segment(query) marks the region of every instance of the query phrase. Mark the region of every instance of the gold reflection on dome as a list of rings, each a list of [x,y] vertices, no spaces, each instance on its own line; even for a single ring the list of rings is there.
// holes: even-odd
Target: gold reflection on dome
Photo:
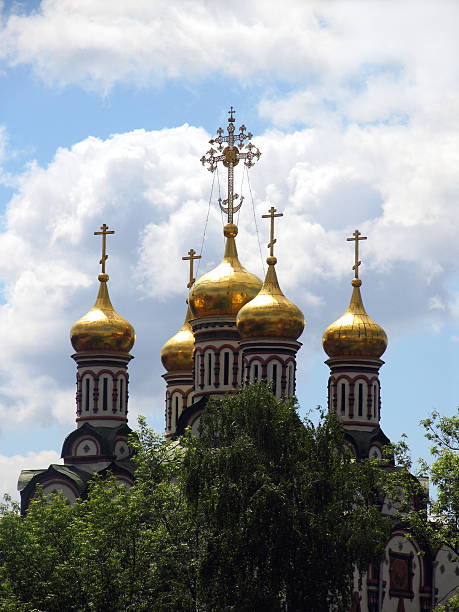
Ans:
[[[353,291],[349,306],[344,314],[327,328],[323,336],[323,348],[330,357],[359,357],[380,358],[387,347],[387,336],[384,330],[368,316],[363,305],[360,290],[361,282],[359,278],[352,279]]]
[[[91,310],[73,325],[70,334],[71,342],[76,352],[84,352],[103,351],[123,353],[128,353],[135,341],[135,332],[133,326],[114,310],[109,297],[107,285],[108,275],[103,273],[99,275],[100,286],[98,295],[95,303]]]
[[[280,289],[275,268],[276,258],[272,256],[267,258],[268,269],[264,283],[258,295],[241,309],[237,318],[237,326],[242,338],[280,338],[296,340],[301,335],[305,324],[304,317],[300,309],[286,298]]]
[[[236,316],[240,309],[257,295],[260,290],[262,283],[260,279],[246,270],[239,262],[235,241],[237,233],[237,226],[233,224],[226,224],[224,230],[224,234],[226,238],[226,244],[224,258],[218,266],[198,279],[192,288],[189,295],[189,302],[193,318],[200,318],[214,316]]]
[[[192,370],[193,364],[193,353],[195,341],[191,326],[189,322],[191,315],[190,308],[188,307],[185,321],[181,329],[171,338],[165,343],[161,351],[161,360],[166,371],[188,371]]]

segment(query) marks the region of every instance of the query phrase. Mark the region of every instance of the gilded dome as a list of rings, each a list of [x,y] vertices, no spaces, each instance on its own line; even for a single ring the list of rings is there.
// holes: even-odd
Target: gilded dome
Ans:
[[[237,319],[237,326],[242,338],[279,338],[296,340],[302,333],[305,323],[303,314],[298,307],[288,300],[281,291],[274,266],[277,261],[275,257],[268,257],[268,268],[265,280],[259,294],[240,310]]]
[[[325,330],[323,337],[323,348],[330,357],[357,357],[380,358],[387,347],[387,337],[385,331],[369,317],[364,308],[360,292],[361,280],[356,278],[352,280],[353,290],[349,306],[345,313]]]
[[[226,244],[224,258],[218,266],[198,279],[190,291],[189,300],[192,316],[196,318],[215,316],[236,316],[240,309],[257,295],[260,290],[262,283],[260,279],[246,270],[239,262],[235,241],[237,233],[237,227],[233,224],[227,224],[223,230],[226,237]]]
[[[100,274],[98,278],[100,282],[99,292],[95,303],[91,310],[73,325],[70,334],[71,342],[76,352],[88,352],[103,351],[123,353],[128,353],[135,341],[135,331],[131,324],[122,317],[114,310],[109,297],[107,285],[108,274]]]
[[[191,315],[189,306],[188,308],[185,321],[181,329],[165,343],[161,351],[161,360],[164,367],[167,371],[191,371],[193,367],[193,353],[195,341],[191,326],[189,322]]]

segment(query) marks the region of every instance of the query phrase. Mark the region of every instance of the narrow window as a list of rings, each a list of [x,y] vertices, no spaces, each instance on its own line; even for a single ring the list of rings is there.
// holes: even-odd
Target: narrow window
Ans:
[[[376,386],[374,383],[373,388],[373,415],[376,419],[377,415],[377,414],[376,397],[377,397],[376,392]]]
[[[273,393],[277,398],[277,364],[273,364],[272,372],[273,386]]]
[[[120,380],[120,411],[122,414],[124,407],[124,380],[122,377]]]
[[[258,375],[259,369],[258,364],[255,364],[254,367],[254,380],[257,381],[258,381]]]
[[[88,411],[89,411],[90,399],[90,382],[89,378],[86,378],[85,384],[86,388],[85,405],[85,410]]]
[[[212,357],[210,351],[208,354],[208,385],[210,386],[212,383],[212,367],[211,369],[212,363]]]
[[[107,392],[108,380],[105,376],[104,378],[103,381],[103,410],[106,411],[107,409],[107,399],[108,401]]]
[[[224,355],[224,385],[228,385],[229,383],[229,352],[225,352]]]
[[[177,428],[178,421],[179,403],[179,399],[177,395],[176,394],[175,401],[175,425]]]
[[[341,413],[343,414],[345,413],[346,397],[346,387],[345,383],[342,383],[341,386]]]
[[[359,383],[358,388],[358,416],[362,417],[363,407],[363,388],[361,383]]]
[[[196,358],[196,370],[195,372],[196,376],[195,384],[196,386],[199,384],[200,368],[200,364],[201,356],[199,353]]]

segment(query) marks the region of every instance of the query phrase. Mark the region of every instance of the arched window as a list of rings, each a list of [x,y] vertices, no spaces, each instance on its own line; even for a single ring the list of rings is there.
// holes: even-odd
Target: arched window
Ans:
[[[177,395],[176,394],[175,401],[175,425],[176,427],[178,422],[179,408],[179,399]]]
[[[85,378],[85,410],[89,412],[90,404],[90,380],[89,376]]]
[[[344,416],[345,413],[346,403],[346,385],[345,383],[341,383],[340,387],[341,395],[341,412]]]
[[[223,384],[228,386],[229,382],[229,369],[230,353],[227,351],[224,352],[224,356],[223,363],[224,361],[223,368]]]
[[[122,376],[120,379],[119,394],[120,400],[119,398],[120,413],[123,413],[124,409],[124,403],[125,405],[124,398],[124,392],[125,394],[124,387],[124,379]]]
[[[202,354],[198,353],[196,354],[195,369],[195,384],[196,388],[199,384],[200,378],[201,355]]]
[[[212,378],[212,353],[209,351],[207,354],[207,381],[208,387],[212,385],[213,376]]]
[[[362,418],[363,410],[363,386],[360,382],[358,385],[358,416]]]
[[[107,412],[108,402],[108,379],[107,377],[103,377],[103,389],[102,402],[103,410]]]

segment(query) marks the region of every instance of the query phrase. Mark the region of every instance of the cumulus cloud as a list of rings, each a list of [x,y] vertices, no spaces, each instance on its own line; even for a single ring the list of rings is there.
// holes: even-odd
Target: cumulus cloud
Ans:
[[[459,318],[459,297],[450,279],[457,278],[459,262],[457,188],[459,160],[459,57],[456,46],[459,6],[456,2],[420,3],[348,2],[224,3],[187,0],[178,8],[171,3],[142,1],[131,4],[74,0],[44,0],[33,11],[11,8],[0,27],[0,54],[6,68],[25,64],[50,85],[75,84],[104,93],[120,81],[145,86],[170,79],[195,80],[222,74],[263,92],[257,109],[270,126],[254,140],[264,154],[250,175],[262,251],[265,258],[268,229],[259,218],[273,203],[286,214],[277,224],[278,275],[283,289],[304,311],[308,324],[300,361],[321,351],[320,334],[348,305],[353,252],[346,240],[357,226],[368,238],[362,247],[363,297],[370,315],[385,327],[390,338],[427,326],[433,329]],[[119,133],[104,139],[90,137],[60,150],[46,167],[31,161],[21,175],[0,175],[16,191],[3,216],[0,234],[0,278],[3,282],[0,309],[0,333],[8,356],[0,364],[0,407],[5,433],[55,422],[71,426],[74,416],[75,366],[69,357],[68,329],[91,307],[96,295],[100,244],[92,234],[104,221],[117,231],[109,241],[110,292],[115,308],[133,323],[138,333],[131,370],[131,416],[145,412],[160,430],[162,426],[163,392],[159,354],[162,343],[179,328],[184,318],[187,269],[181,258],[191,247],[199,251],[207,216],[211,177],[198,162],[211,135],[201,128],[185,125],[172,129]],[[250,195],[246,182],[242,191],[246,199],[239,218],[238,250],[244,266],[263,276]],[[216,180],[199,274],[219,263],[223,246]],[[8,149],[7,132],[0,129],[0,165]],[[50,461],[37,455],[37,465],[46,466]]]
[[[0,496],[4,493],[9,493],[14,499],[19,500],[19,493],[17,490],[17,483],[20,472],[24,469],[37,469],[47,467],[52,463],[63,463],[59,454],[52,450],[44,450],[40,452],[30,452],[25,455],[18,455],[8,456],[0,455]]]
[[[49,419],[70,425],[74,417],[74,367],[69,357],[68,333],[72,323],[88,310],[95,299],[100,245],[92,233],[105,221],[117,231],[109,243],[110,291],[115,308],[135,325],[138,334],[132,371],[132,401],[162,419],[162,403],[151,400],[161,395],[160,345],[180,327],[184,315],[187,269],[181,258],[190,248],[200,249],[212,177],[198,162],[210,136],[202,129],[186,125],[177,128],[150,132],[139,130],[102,139],[88,138],[69,149],[59,149],[47,168],[32,164],[19,179],[19,188],[7,207],[0,239],[0,276],[4,282],[4,303],[0,307],[0,333],[9,355],[0,365],[0,408],[9,429],[32,422],[45,424]],[[421,126],[376,126],[345,129],[316,127],[287,134],[270,130],[256,139],[264,155],[250,174],[257,219],[274,202],[286,215],[278,224],[279,279],[284,290],[304,311],[309,323],[305,352],[320,352],[320,333],[347,305],[353,253],[345,239],[356,226],[369,237],[363,248],[364,293],[375,306],[369,313],[393,334],[424,324],[437,325],[454,317],[457,297],[449,290],[449,279],[458,273],[459,249],[454,230],[459,220],[453,194],[459,160],[458,144],[443,134],[434,135]],[[247,182],[243,189],[246,200],[240,215],[238,245],[241,261],[252,271],[263,275]],[[219,262],[223,251],[222,220],[213,197],[200,273]],[[265,258],[268,228],[257,221]],[[394,301],[393,295],[401,292],[404,300]]]
[[[88,0],[43,0],[38,8],[28,12],[17,4],[5,18],[0,47],[0,53],[10,65],[27,64],[45,81],[63,85],[78,83],[88,88],[106,91],[118,81],[129,81],[143,86],[166,79],[197,79],[219,72],[240,80],[277,79],[292,83],[307,82],[313,85],[321,83],[323,73],[327,75],[328,83],[360,85],[361,73],[384,67],[399,77],[408,66],[416,78],[424,65],[429,67],[439,85],[449,68],[439,60],[447,57],[449,65],[458,64],[455,41],[459,15],[458,4],[453,1],[416,3],[358,2],[305,2],[291,0],[281,3],[238,0],[232,3],[191,0],[175,5],[163,0],[154,3],[144,0],[129,4],[104,1],[95,3]],[[373,91],[385,86],[377,78]],[[367,115],[373,115],[376,108],[367,106]],[[384,99],[378,98],[379,106],[388,104]]]

